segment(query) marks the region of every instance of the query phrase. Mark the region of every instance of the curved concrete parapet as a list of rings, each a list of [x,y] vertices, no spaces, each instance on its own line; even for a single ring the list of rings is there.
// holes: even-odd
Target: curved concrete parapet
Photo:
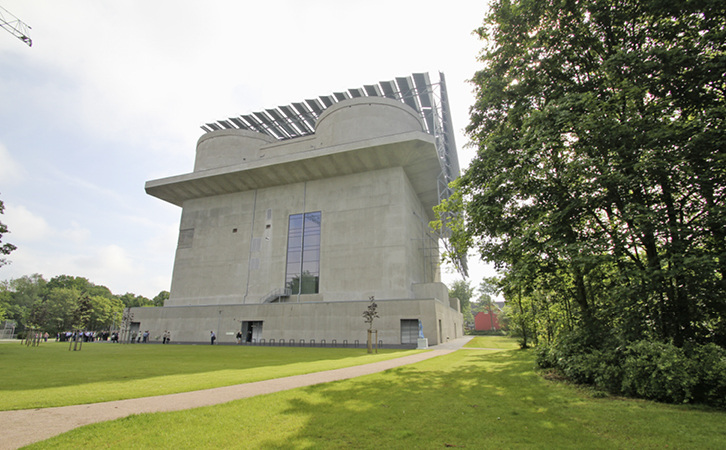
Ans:
[[[197,142],[197,146],[194,172],[245,163],[259,158],[259,149],[263,146],[278,140],[265,134],[239,129],[225,129],[204,134]]]
[[[342,101],[331,106],[323,112],[317,120],[315,134],[317,139],[327,146],[404,133],[414,131],[425,131],[420,117],[416,111],[408,106],[398,101],[382,97],[361,97]]]

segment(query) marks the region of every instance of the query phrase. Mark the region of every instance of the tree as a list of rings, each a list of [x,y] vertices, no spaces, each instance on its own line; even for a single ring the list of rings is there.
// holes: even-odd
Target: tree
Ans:
[[[58,287],[49,291],[45,297],[33,303],[28,315],[27,326],[43,329],[53,334],[64,331],[70,330],[81,325],[79,310],[79,299],[81,296],[81,292],[74,288]]]
[[[127,293],[118,297],[126,308],[133,307],[139,307],[154,306],[151,300],[145,297],[131,293]]]
[[[166,300],[168,300],[170,296],[170,292],[166,291],[160,291],[159,294],[152,299],[153,305],[157,307],[163,307]]]
[[[6,319],[14,321],[18,329],[22,329],[28,325],[27,320],[32,307],[35,302],[42,300],[46,292],[45,288],[47,281],[39,274],[28,275],[7,281],[3,281],[0,285],[0,289],[3,293],[3,298],[7,299]]]
[[[12,251],[16,250],[17,247],[12,244],[8,243],[2,244],[2,237],[4,233],[9,233],[7,226],[0,221],[0,255],[9,255]],[[0,257],[0,267],[9,263],[9,262],[5,257]],[[0,214],[4,214],[4,203],[0,199]]]
[[[537,337],[543,314],[557,312],[549,329],[554,334],[576,327],[586,330],[594,343],[600,333],[611,331],[622,339],[673,340],[679,347],[688,341],[726,343],[726,162],[722,151],[726,136],[726,9],[720,1],[548,1],[495,1],[477,34],[488,43],[480,58],[484,67],[474,75],[476,98],[467,132],[478,147],[478,154],[455,186],[460,200],[443,206],[445,211],[462,217],[466,224],[453,228],[456,255],[475,245],[483,257],[505,271],[505,298],[522,300],[523,312],[530,305]]]
[[[369,325],[367,332],[367,345],[368,353],[372,353],[373,335],[374,331],[377,337],[377,331],[373,330],[374,319],[379,317],[377,310],[377,304],[374,300],[374,296],[369,297],[369,304],[366,310],[363,312],[364,322]],[[376,347],[376,354],[377,352],[377,345]]]
[[[448,292],[450,297],[459,299],[462,313],[465,321],[473,322],[473,317],[471,309],[471,304],[470,300],[474,293],[474,288],[470,286],[468,280],[455,280]]]

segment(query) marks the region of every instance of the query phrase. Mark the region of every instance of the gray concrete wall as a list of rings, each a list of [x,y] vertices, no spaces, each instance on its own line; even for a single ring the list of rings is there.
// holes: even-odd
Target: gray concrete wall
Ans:
[[[331,301],[366,298],[373,295],[379,298],[413,298],[412,284],[438,281],[438,249],[428,233],[422,205],[413,192],[406,174],[401,168],[390,168],[376,171],[219,196],[185,201],[181,220],[179,247],[176,254],[169,306],[242,303],[258,303],[271,290],[284,288],[288,221],[291,214],[315,211],[322,212],[320,295],[315,298]]]
[[[365,344],[368,325],[364,321],[362,315],[368,305],[367,299],[358,301],[231,305],[150,308],[131,308],[134,322],[138,322],[141,330],[149,330],[152,339],[170,329],[173,342],[208,343],[209,331],[215,331],[219,343],[234,343],[237,331],[241,330],[241,321],[263,321],[262,337],[268,343],[272,338],[277,342],[284,338],[288,343],[292,339],[297,342],[301,339],[308,343],[314,339],[318,344],[323,340],[330,344],[334,339],[341,345],[345,339],[351,344],[356,340]],[[437,299],[376,300],[380,317],[374,321],[374,328],[378,330],[378,339],[383,341],[385,345],[401,345],[400,320],[405,319],[421,319],[425,336],[433,346],[463,335],[463,320],[461,314],[453,310],[444,301]]]

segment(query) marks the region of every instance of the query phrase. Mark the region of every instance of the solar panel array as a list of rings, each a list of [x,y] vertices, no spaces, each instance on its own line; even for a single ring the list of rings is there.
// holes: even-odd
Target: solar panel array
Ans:
[[[351,89],[274,108],[208,123],[200,127],[206,132],[227,129],[242,129],[266,134],[279,140],[285,140],[313,134],[315,129],[315,123],[324,110],[336,103],[352,98],[371,97],[383,97],[403,102],[418,112],[423,120],[426,131],[431,135],[442,138],[440,156],[444,158],[442,165],[445,170],[447,183],[458,176],[459,170],[446,95],[444,76],[440,73],[440,82],[432,84],[428,73],[416,73],[406,77],[398,77],[393,80]]]

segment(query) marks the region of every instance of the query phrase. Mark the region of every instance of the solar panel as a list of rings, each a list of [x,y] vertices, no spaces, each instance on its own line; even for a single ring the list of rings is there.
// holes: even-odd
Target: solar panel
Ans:
[[[235,129],[236,127],[231,123],[227,120],[219,120],[218,123],[223,127],[226,129]]]
[[[285,132],[289,135],[293,137],[299,135],[298,131],[291,127],[287,121],[278,110],[274,109],[267,109],[266,112],[274,119],[274,123]]]
[[[325,106],[326,109],[336,103],[335,99],[331,96],[321,96],[320,99]]]
[[[265,129],[264,125],[257,120],[254,116],[250,115],[242,115],[241,118],[247,122],[251,126],[250,130],[270,135]]]
[[[291,125],[295,127],[299,132],[295,134],[309,135],[314,133],[314,126],[312,127],[308,126],[305,122],[303,117],[295,112],[291,106],[281,106],[279,108],[286,117]]]
[[[310,100],[306,100],[306,102],[310,107],[315,114],[316,118],[321,114],[322,114],[324,108],[319,99],[312,99]]]
[[[434,114],[432,110],[430,109],[424,109],[423,111],[424,121],[426,125],[428,133],[433,135],[434,133],[435,135],[434,120]]]
[[[410,82],[409,78],[397,77],[396,82],[398,86],[402,96],[403,101],[409,106],[415,110],[419,110],[414,97],[414,93],[413,88]]]
[[[429,91],[430,81],[427,73],[418,73],[417,74],[413,74],[413,78],[422,108],[431,108],[433,105],[430,97],[432,94],[430,90]]]
[[[398,96],[396,94],[396,89],[395,84],[391,81],[383,81],[385,82],[380,82],[380,85],[383,90],[384,96],[391,99],[398,100]]]
[[[265,127],[271,135],[279,139],[283,139],[287,138],[286,133],[268,116],[266,112],[256,112],[252,114],[262,122]]]
[[[239,129],[248,130],[249,128],[240,118],[234,117],[236,118],[230,118],[229,120],[233,122]]]
[[[366,85],[365,84],[364,89],[368,96],[372,96],[383,97],[383,95],[378,85]]]
[[[338,92],[333,94],[338,101],[343,101],[349,99],[350,97],[347,92]]]
[[[364,92],[362,89],[354,88],[353,89],[349,89],[349,93],[352,98],[359,98],[364,96]]]
[[[317,115],[316,115],[306,107],[304,103],[293,103],[293,106],[300,115],[305,124],[310,128],[310,130],[314,132],[315,122]]]

